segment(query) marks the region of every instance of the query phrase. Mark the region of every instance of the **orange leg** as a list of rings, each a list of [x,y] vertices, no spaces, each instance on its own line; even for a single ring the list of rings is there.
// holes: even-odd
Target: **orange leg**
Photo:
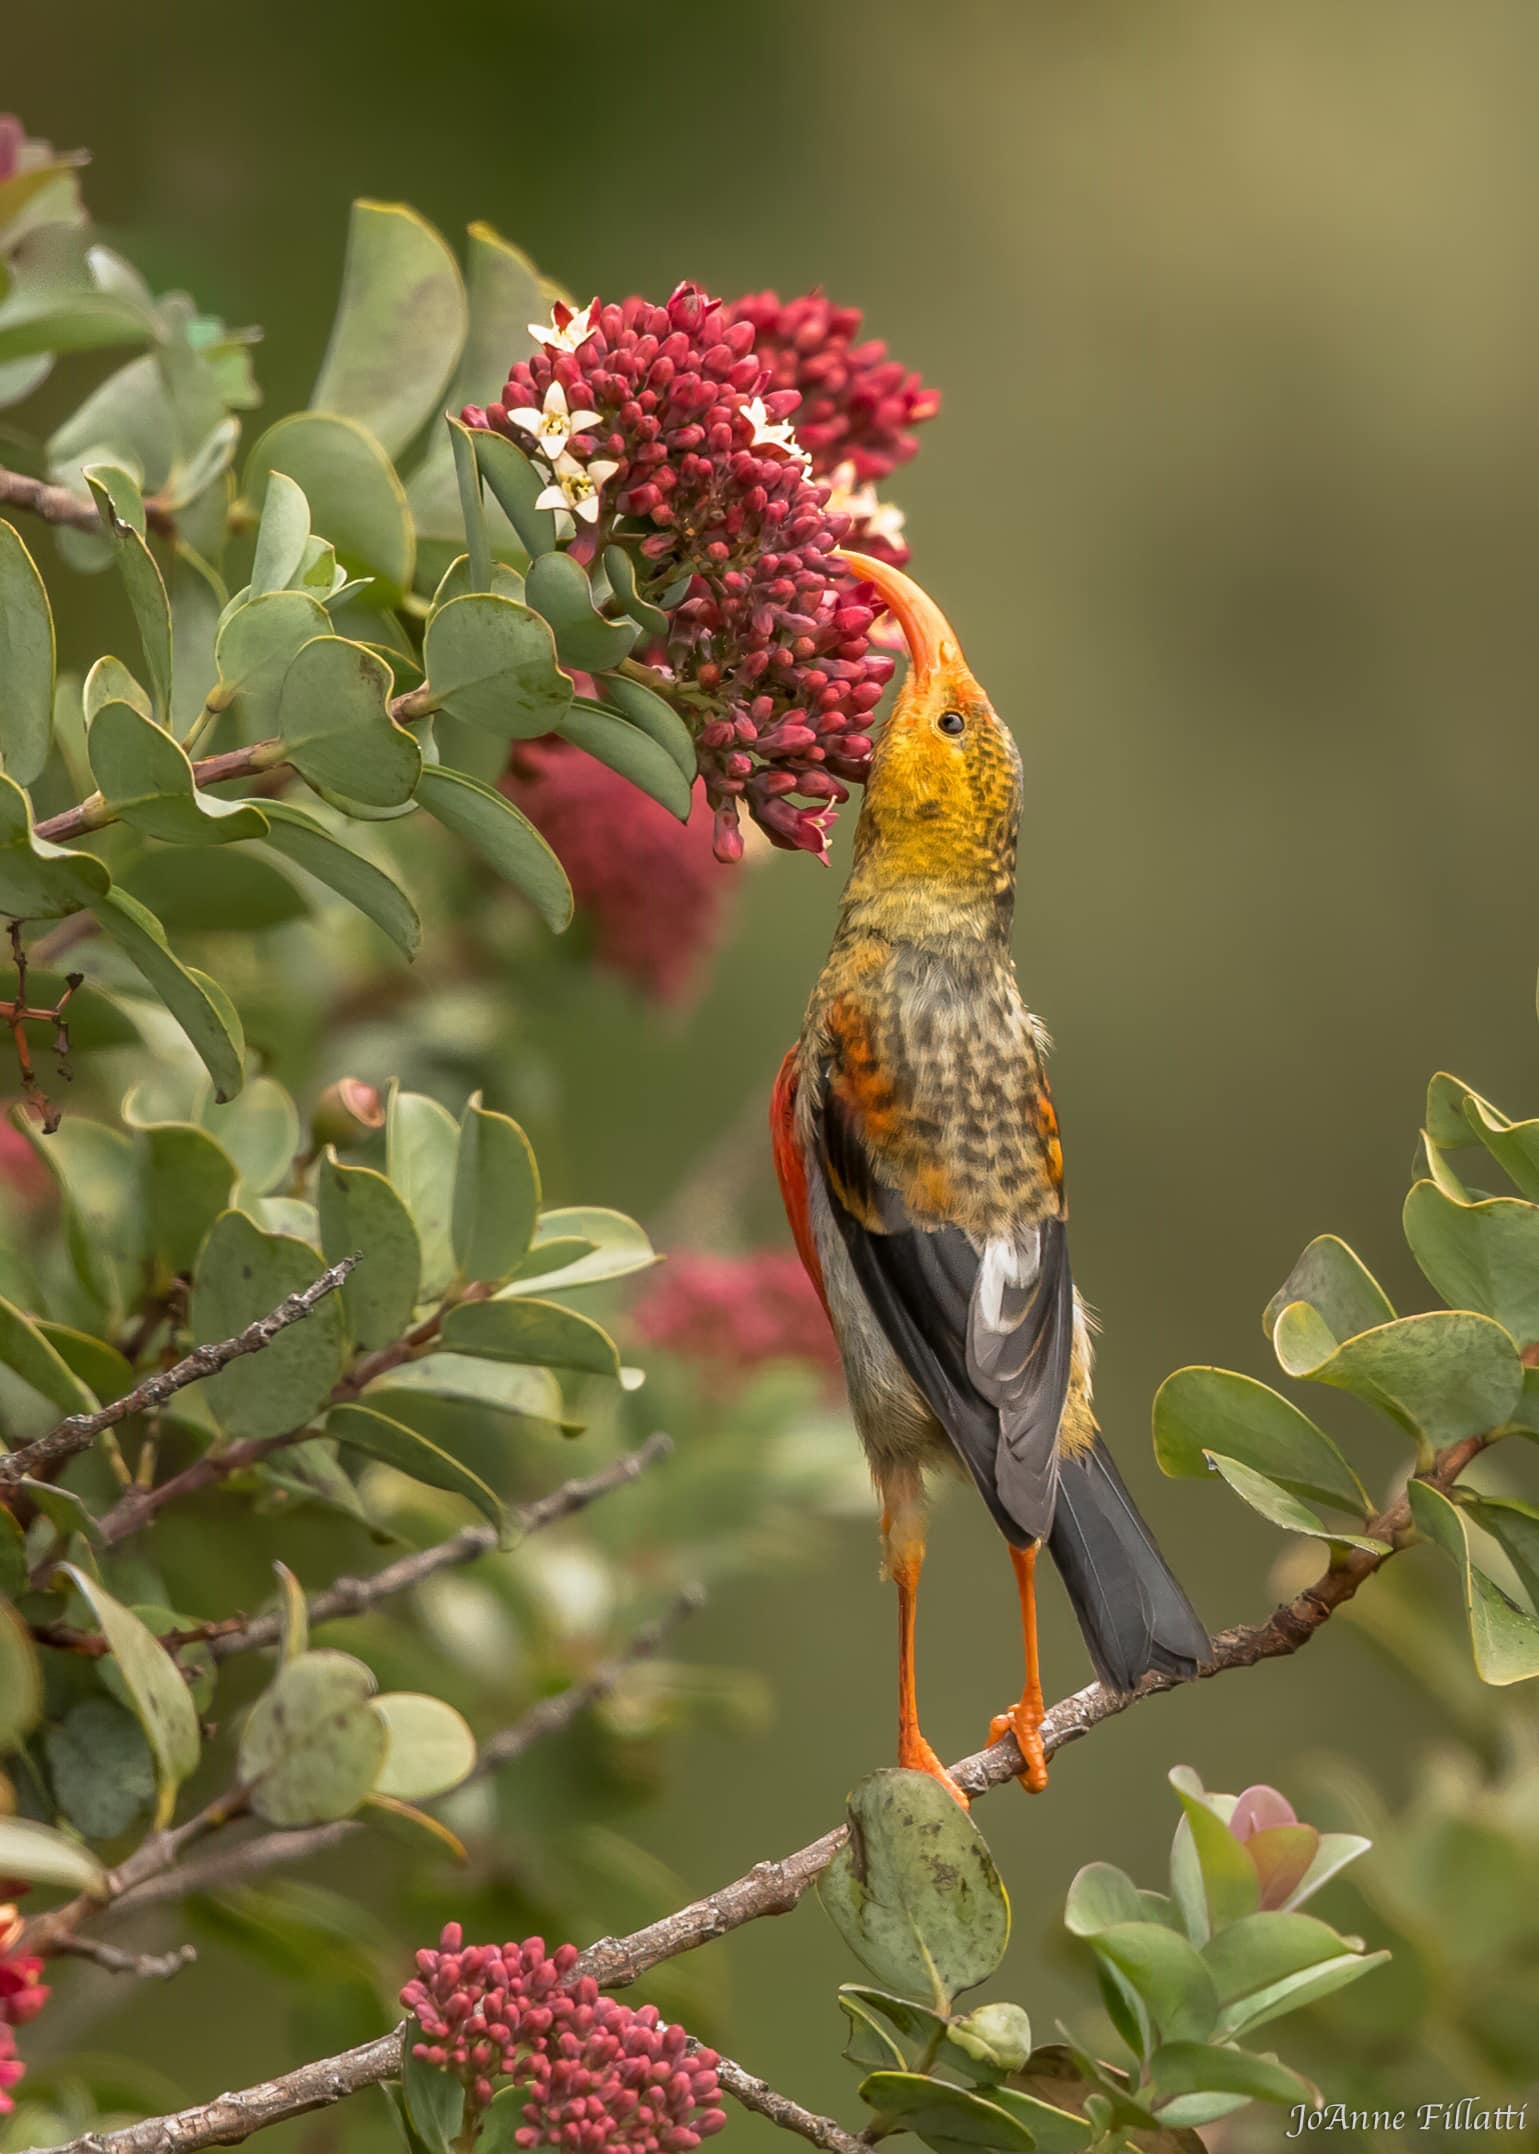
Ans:
[[[1025,1550],[1010,1549],[1020,1601],[1025,1661],[1025,1681],[1021,1699],[1009,1711],[994,1718],[990,1725],[990,1741],[998,1741],[1006,1732],[1013,1733],[1026,1765],[1020,1783],[1034,1794],[1047,1787],[1047,1764],[1041,1736],[1044,1708],[1039,1667],[1034,1579],[1037,1543]]]
[[[967,1810],[970,1800],[948,1772],[921,1730],[918,1713],[914,1655],[918,1588],[924,1553],[922,1497],[918,1495],[917,1484],[903,1487],[900,1501],[891,1500],[896,1492],[890,1486],[883,1491],[889,1498],[882,1520],[886,1568],[897,1589],[899,1618],[899,1726],[898,1759],[900,1766],[930,1774]]]

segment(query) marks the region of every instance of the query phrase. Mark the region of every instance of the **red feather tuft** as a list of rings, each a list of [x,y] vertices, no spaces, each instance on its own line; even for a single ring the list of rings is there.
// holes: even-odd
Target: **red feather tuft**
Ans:
[[[784,1057],[773,1088],[770,1121],[774,1163],[788,1220],[800,1259],[832,1323],[811,1225],[805,1162],[795,1128],[797,1077],[795,1066],[797,1051],[794,1047]]]

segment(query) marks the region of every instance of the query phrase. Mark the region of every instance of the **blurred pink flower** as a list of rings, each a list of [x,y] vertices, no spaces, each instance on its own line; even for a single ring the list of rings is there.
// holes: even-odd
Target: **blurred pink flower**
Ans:
[[[0,1102],[0,1205],[12,1204],[30,1212],[48,1196],[53,1185],[49,1171],[26,1136],[15,1127],[10,1117],[16,1102]]]
[[[1244,1790],[1237,1799],[1230,1820],[1230,1831],[1245,1847],[1258,1876],[1263,1911],[1282,1907],[1293,1895],[1320,1849],[1321,1836],[1317,1829],[1299,1821],[1291,1804],[1276,1788],[1259,1783]]]
[[[768,1249],[735,1256],[684,1254],[673,1258],[651,1275],[632,1309],[632,1323],[644,1343],[691,1359],[719,1379],[733,1379],[779,1359],[799,1361],[835,1374],[839,1366],[837,1349],[824,1310],[798,1258],[790,1251]]]
[[[732,890],[714,870],[710,826],[703,816],[684,825],[621,776],[560,740],[551,737],[518,744],[501,787],[555,849],[569,877],[578,910],[591,927],[596,962],[627,979],[656,1003],[677,1005],[688,999],[720,937]]]

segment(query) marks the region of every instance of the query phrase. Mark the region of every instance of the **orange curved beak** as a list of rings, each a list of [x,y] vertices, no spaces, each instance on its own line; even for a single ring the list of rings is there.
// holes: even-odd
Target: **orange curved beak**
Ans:
[[[882,561],[842,548],[838,554],[856,576],[874,586],[897,621],[905,639],[912,662],[915,684],[922,689],[936,672],[960,658],[960,645],[953,629],[935,601],[905,573]]]

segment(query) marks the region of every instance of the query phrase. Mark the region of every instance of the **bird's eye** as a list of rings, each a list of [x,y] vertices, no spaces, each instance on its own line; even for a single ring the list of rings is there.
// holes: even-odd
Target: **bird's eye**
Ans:
[[[966,720],[961,712],[949,710],[940,715],[936,722],[939,730],[944,734],[954,738],[964,733]]]

